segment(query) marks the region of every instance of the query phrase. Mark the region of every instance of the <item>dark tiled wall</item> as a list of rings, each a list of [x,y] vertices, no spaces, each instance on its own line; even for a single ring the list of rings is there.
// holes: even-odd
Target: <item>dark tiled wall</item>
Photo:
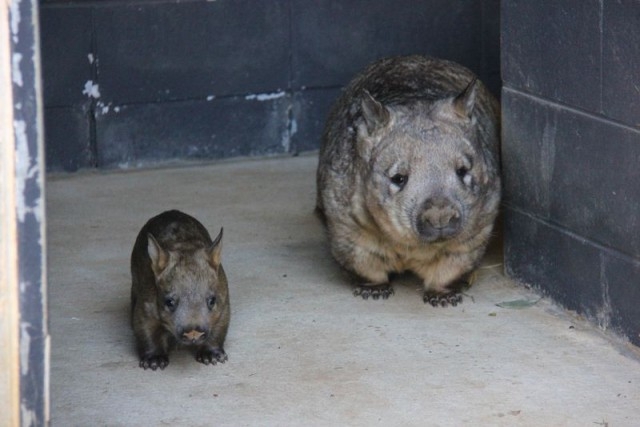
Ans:
[[[565,0],[545,1],[505,0],[502,5],[503,139],[503,164],[506,208],[505,257],[507,274],[547,293],[569,308],[587,316],[604,328],[616,330],[640,346],[640,167],[640,5],[637,1]]]
[[[296,153],[317,148],[326,113],[342,86],[362,67],[381,56],[420,53],[455,60],[473,69],[497,94],[499,90],[499,0],[355,0],[351,1],[327,0],[188,0],[178,1],[142,0],[97,0],[67,1],[43,0],[40,11],[45,107],[45,132],[48,170],[73,170],[90,167],[128,167],[170,159],[217,158],[234,156]]]

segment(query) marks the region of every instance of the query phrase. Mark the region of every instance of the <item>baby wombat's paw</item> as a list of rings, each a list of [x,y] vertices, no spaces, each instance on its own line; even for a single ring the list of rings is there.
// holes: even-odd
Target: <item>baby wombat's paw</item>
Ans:
[[[366,300],[371,296],[374,300],[378,300],[381,296],[384,300],[385,299],[394,294],[394,290],[388,283],[383,285],[361,285],[357,286],[353,293],[354,296],[360,296]]]
[[[146,370],[146,369],[150,369],[154,371],[158,369],[158,368],[162,370],[168,365],[169,361],[168,356],[165,354],[158,355],[157,353],[152,355],[145,355],[140,358],[139,366]]]
[[[203,346],[198,349],[196,353],[196,360],[201,363],[207,365],[211,364],[214,365],[218,362],[223,364],[228,358],[223,348],[217,347]]]
[[[442,293],[431,291],[425,291],[423,295],[423,299],[424,303],[428,303],[435,307],[441,306],[442,307],[446,307],[450,305],[455,306],[462,302],[462,294],[457,291]]]

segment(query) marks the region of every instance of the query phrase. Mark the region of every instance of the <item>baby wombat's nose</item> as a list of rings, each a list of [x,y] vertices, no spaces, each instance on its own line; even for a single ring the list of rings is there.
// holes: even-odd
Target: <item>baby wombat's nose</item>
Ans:
[[[450,201],[444,198],[435,198],[426,200],[418,218],[418,228],[420,233],[424,235],[436,237],[447,237],[458,231],[461,223],[461,214],[458,208]]]
[[[183,329],[181,335],[182,340],[186,342],[194,343],[202,340],[206,337],[206,332],[204,328],[199,327],[195,326],[196,327],[188,327]]]

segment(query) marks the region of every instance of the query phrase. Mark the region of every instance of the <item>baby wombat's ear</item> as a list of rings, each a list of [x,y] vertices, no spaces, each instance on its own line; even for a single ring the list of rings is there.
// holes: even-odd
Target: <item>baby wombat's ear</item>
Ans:
[[[151,260],[151,266],[154,273],[157,278],[167,266],[169,259],[169,255],[159,244],[151,233],[147,235],[148,237],[148,253]]]
[[[222,240],[223,234],[223,228],[221,228],[220,232],[211,245],[207,250],[209,257],[209,263],[215,270],[217,272],[221,263]]]

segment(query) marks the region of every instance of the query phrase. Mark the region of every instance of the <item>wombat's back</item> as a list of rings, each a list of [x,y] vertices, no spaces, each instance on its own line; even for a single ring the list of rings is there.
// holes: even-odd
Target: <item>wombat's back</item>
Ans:
[[[146,254],[147,244],[147,234],[152,234],[160,245],[167,250],[194,249],[211,246],[212,240],[208,231],[201,223],[191,216],[180,211],[176,210],[170,210],[162,213],[150,219],[143,227],[139,233],[133,251],[140,250]]]

